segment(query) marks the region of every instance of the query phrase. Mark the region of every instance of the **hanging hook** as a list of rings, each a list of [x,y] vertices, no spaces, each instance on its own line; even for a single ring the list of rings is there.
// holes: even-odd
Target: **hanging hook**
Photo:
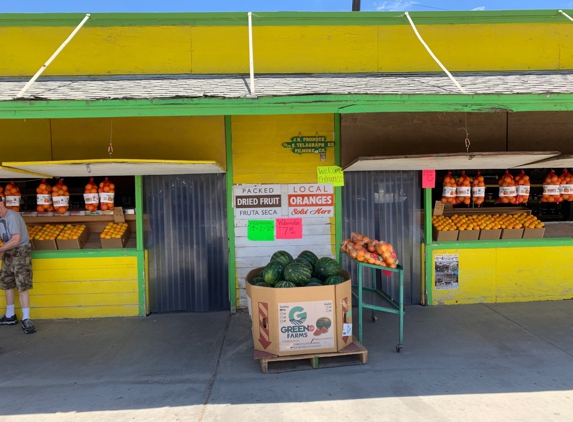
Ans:
[[[112,142],[113,132],[113,118],[111,118],[110,129],[110,140],[109,145],[107,149],[109,156],[110,160],[112,157],[112,155],[114,151]]]

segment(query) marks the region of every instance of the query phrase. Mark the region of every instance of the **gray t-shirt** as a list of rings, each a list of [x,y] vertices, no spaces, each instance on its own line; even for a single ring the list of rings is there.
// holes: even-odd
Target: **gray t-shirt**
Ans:
[[[20,214],[12,210],[8,210],[8,212],[4,218],[0,218],[0,238],[5,244],[11,239],[14,234],[20,233],[21,236],[19,246],[24,246],[29,244],[29,234],[25,223],[23,219]]]

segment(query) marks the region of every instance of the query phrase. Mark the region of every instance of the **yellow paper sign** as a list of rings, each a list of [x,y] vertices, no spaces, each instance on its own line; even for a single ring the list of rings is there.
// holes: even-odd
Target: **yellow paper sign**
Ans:
[[[334,186],[344,186],[344,174],[342,168],[338,166],[321,166],[317,168],[317,182],[321,184],[331,184]]]

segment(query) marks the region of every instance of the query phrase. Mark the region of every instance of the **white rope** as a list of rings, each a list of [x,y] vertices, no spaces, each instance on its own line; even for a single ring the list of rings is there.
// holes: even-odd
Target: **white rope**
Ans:
[[[420,35],[417,29],[408,12],[405,12],[405,15],[409,21],[415,33],[419,40],[426,49],[430,55],[441,68],[455,84],[463,94],[467,94],[467,92],[457,81],[433,53],[428,45],[424,41]]]
[[[557,11],[560,13],[570,20],[573,21],[573,18],[566,13],[562,10]]]
[[[24,94],[35,81],[58,55],[63,49],[72,39],[90,17],[90,14],[86,14],[84,18],[69,36],[54,53],[48,60],[36,73],[32,78],[17,95],[16,98],[21,98]]]

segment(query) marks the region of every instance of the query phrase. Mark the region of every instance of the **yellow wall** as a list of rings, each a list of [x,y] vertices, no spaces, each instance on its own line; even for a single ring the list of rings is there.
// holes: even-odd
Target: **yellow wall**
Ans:
[[[232,123],[234,184],[249,183],[316,183],[317,179],[316,166],[334,165],[334,148],[328,148],[325,161],[320,161],[319,154],[305,154],[299,155],[282,146],[282,142],[290,142],[291,137],[299,135],[313,136],[317,134],[326,137],[328,141],[334,141],[334,115],[297,115],[275,116],[232,116]]]
[[[459,254],[459,286],[457,290],[435,290],[435,271],[432,269],[432,300],[434,305],[444,305],[480,303],[522,302],[548,300],[560,300],[573,298],[573,286],[571,275],[573,271],[573,247],[561,246],[540,247],[473,249],[448,249],[432,251],[433,263],[437,254]]]
[[[82,318],[126,316],[137,316],[139,312],[139,305],[137,267],[137,257],[115,257],[113,258],[72,258],[50,259],[33,259],[34,287],[30,292],[31,302],[31,319]],[[0,297],[0,312],[4,313],[5,307],[5,299],[3,293]],[[21,317],[20,304],[16,302],[16,309],[19,320]]]
[[[225,143],[225,125],[223,116],[203,117],[114,118],[112,123],[110,119],[73,119],[31,120],[0,120],[0,132],[3,142],[0,151],[0,162],[17,161],[88,159],[96,159],[109,158],[107,151],[111,135],[114,147],[114,158],[185,160],[215,160],[225,169],[226,164]]]
[[[44,75],[69,75],[213,73],[248,73],[248,40],[247,27],[231,26],[208,27],[172,26],[152,27],[84,27],[46,71]],[[255,26],[253,30],[256,73],[385,72],[441,71],[418,41],[409,25],[353,26],[301,26]],[[515,23],[511,24],[480,24],[418,25],[419,32],[449,71],[573,69],[573,25],[569,23]],[[0,27],[0,76],[32,76],[72,31],[72,27]]]
[[[50,121],[46,119],[14,120],[0,120],[0,163],[10,161],[29,160],[40,161],[51,160],[50,127]]]

